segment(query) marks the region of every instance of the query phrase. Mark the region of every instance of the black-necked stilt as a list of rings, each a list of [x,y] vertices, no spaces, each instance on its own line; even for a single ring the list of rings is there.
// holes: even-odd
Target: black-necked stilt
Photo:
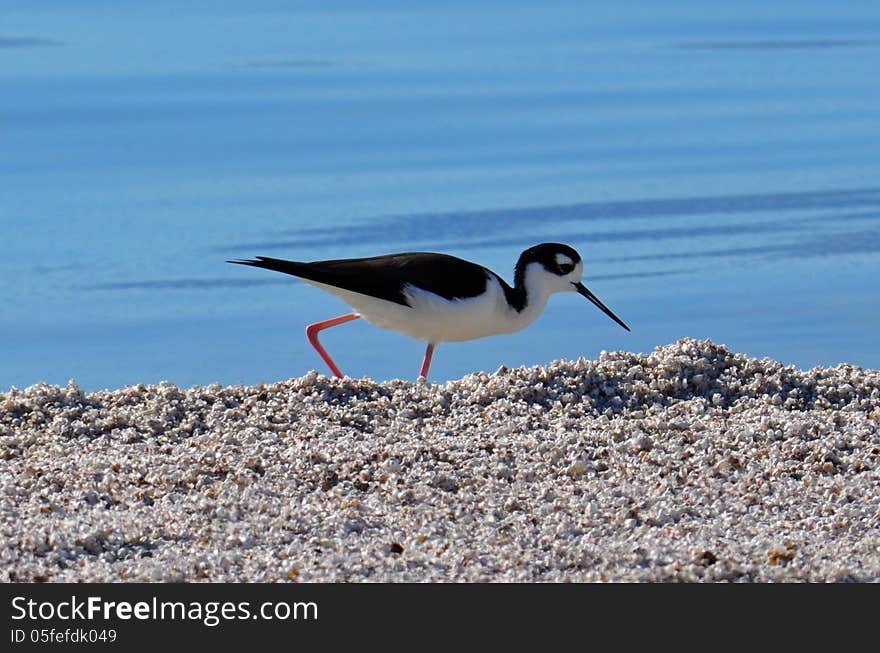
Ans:
[[[321,330],[362,317],[374,325],[403,333],[428,344],[420,372],[421,377],[426,377],[435,346],[442,342],[466,341],[492,335],[517,332],[532,323],[542,312],[550,295],[559,292],[579,292],[625,329],[630,328],[582,284],[583,263],[575,249],[563,244],[545,243],[524,250],[516,264],[513,288],[499,276],[485,267],[449,255],[434,253],[402,253],[365,258],[304,262],[289,261],[261,256],[254,260],[238,260],[229,262],[274,270],[296,276],[305,282],[334,294],[353,308],[355,312],[309,325],[306,330],[309,341],[337,377],[343,376],[317,338]]]

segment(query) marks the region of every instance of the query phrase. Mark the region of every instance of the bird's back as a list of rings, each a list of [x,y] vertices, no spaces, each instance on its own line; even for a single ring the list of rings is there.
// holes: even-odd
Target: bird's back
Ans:
[[[310,281],[406,306],[410,306],[405,290],[409,287],[417,288],[437,295],[447,300],[473,298],[485,292],[487,283],[492,273],[482,266],[450,255],[422,252],[413,252],[362,258],[342,259],[311,262],[298,262],[259,256],[255,260],[237,261],[232,262],[278,271]]]

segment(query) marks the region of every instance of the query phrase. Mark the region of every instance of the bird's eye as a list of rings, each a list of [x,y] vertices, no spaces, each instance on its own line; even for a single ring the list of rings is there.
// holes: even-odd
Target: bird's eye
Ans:
[[[566,275],[573,270],[575,266],[572,264],[558,264],[558,270],[561,275]]]

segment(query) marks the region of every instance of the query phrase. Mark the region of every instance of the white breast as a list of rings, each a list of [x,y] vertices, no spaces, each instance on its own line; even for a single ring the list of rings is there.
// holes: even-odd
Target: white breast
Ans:
[[[326,291],[340,298],[365,319],[374,325],[406,334],[418,340],[434,344],[470,340],[497,334],[512,333],[525,327],[536,318],[543,306],[536,311],[533,306],[519,314],[508,305],[501,285],[494,276],[489,276],[485,293],[472,298],[448,300],[438,295],[413,286],[405,287],[404,292],[410,307],[305,279],[301,280]]]

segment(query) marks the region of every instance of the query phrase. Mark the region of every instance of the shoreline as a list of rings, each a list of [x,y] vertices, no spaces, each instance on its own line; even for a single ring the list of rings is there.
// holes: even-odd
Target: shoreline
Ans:
[[[0,394],[0,555],[5,581],[410,581],[880,581],[880,371],[846,365],[802,371],[769,359],[752,359],[709,341],[682,339],[646,355],[609,351],[596,360],[556,361],[548,365],[475,374],[441,384],[330,378],[314,372],[288,381],[250,386],[195,386],[185,390],[168,383],[84,394],[77,387],[40,384]]]

